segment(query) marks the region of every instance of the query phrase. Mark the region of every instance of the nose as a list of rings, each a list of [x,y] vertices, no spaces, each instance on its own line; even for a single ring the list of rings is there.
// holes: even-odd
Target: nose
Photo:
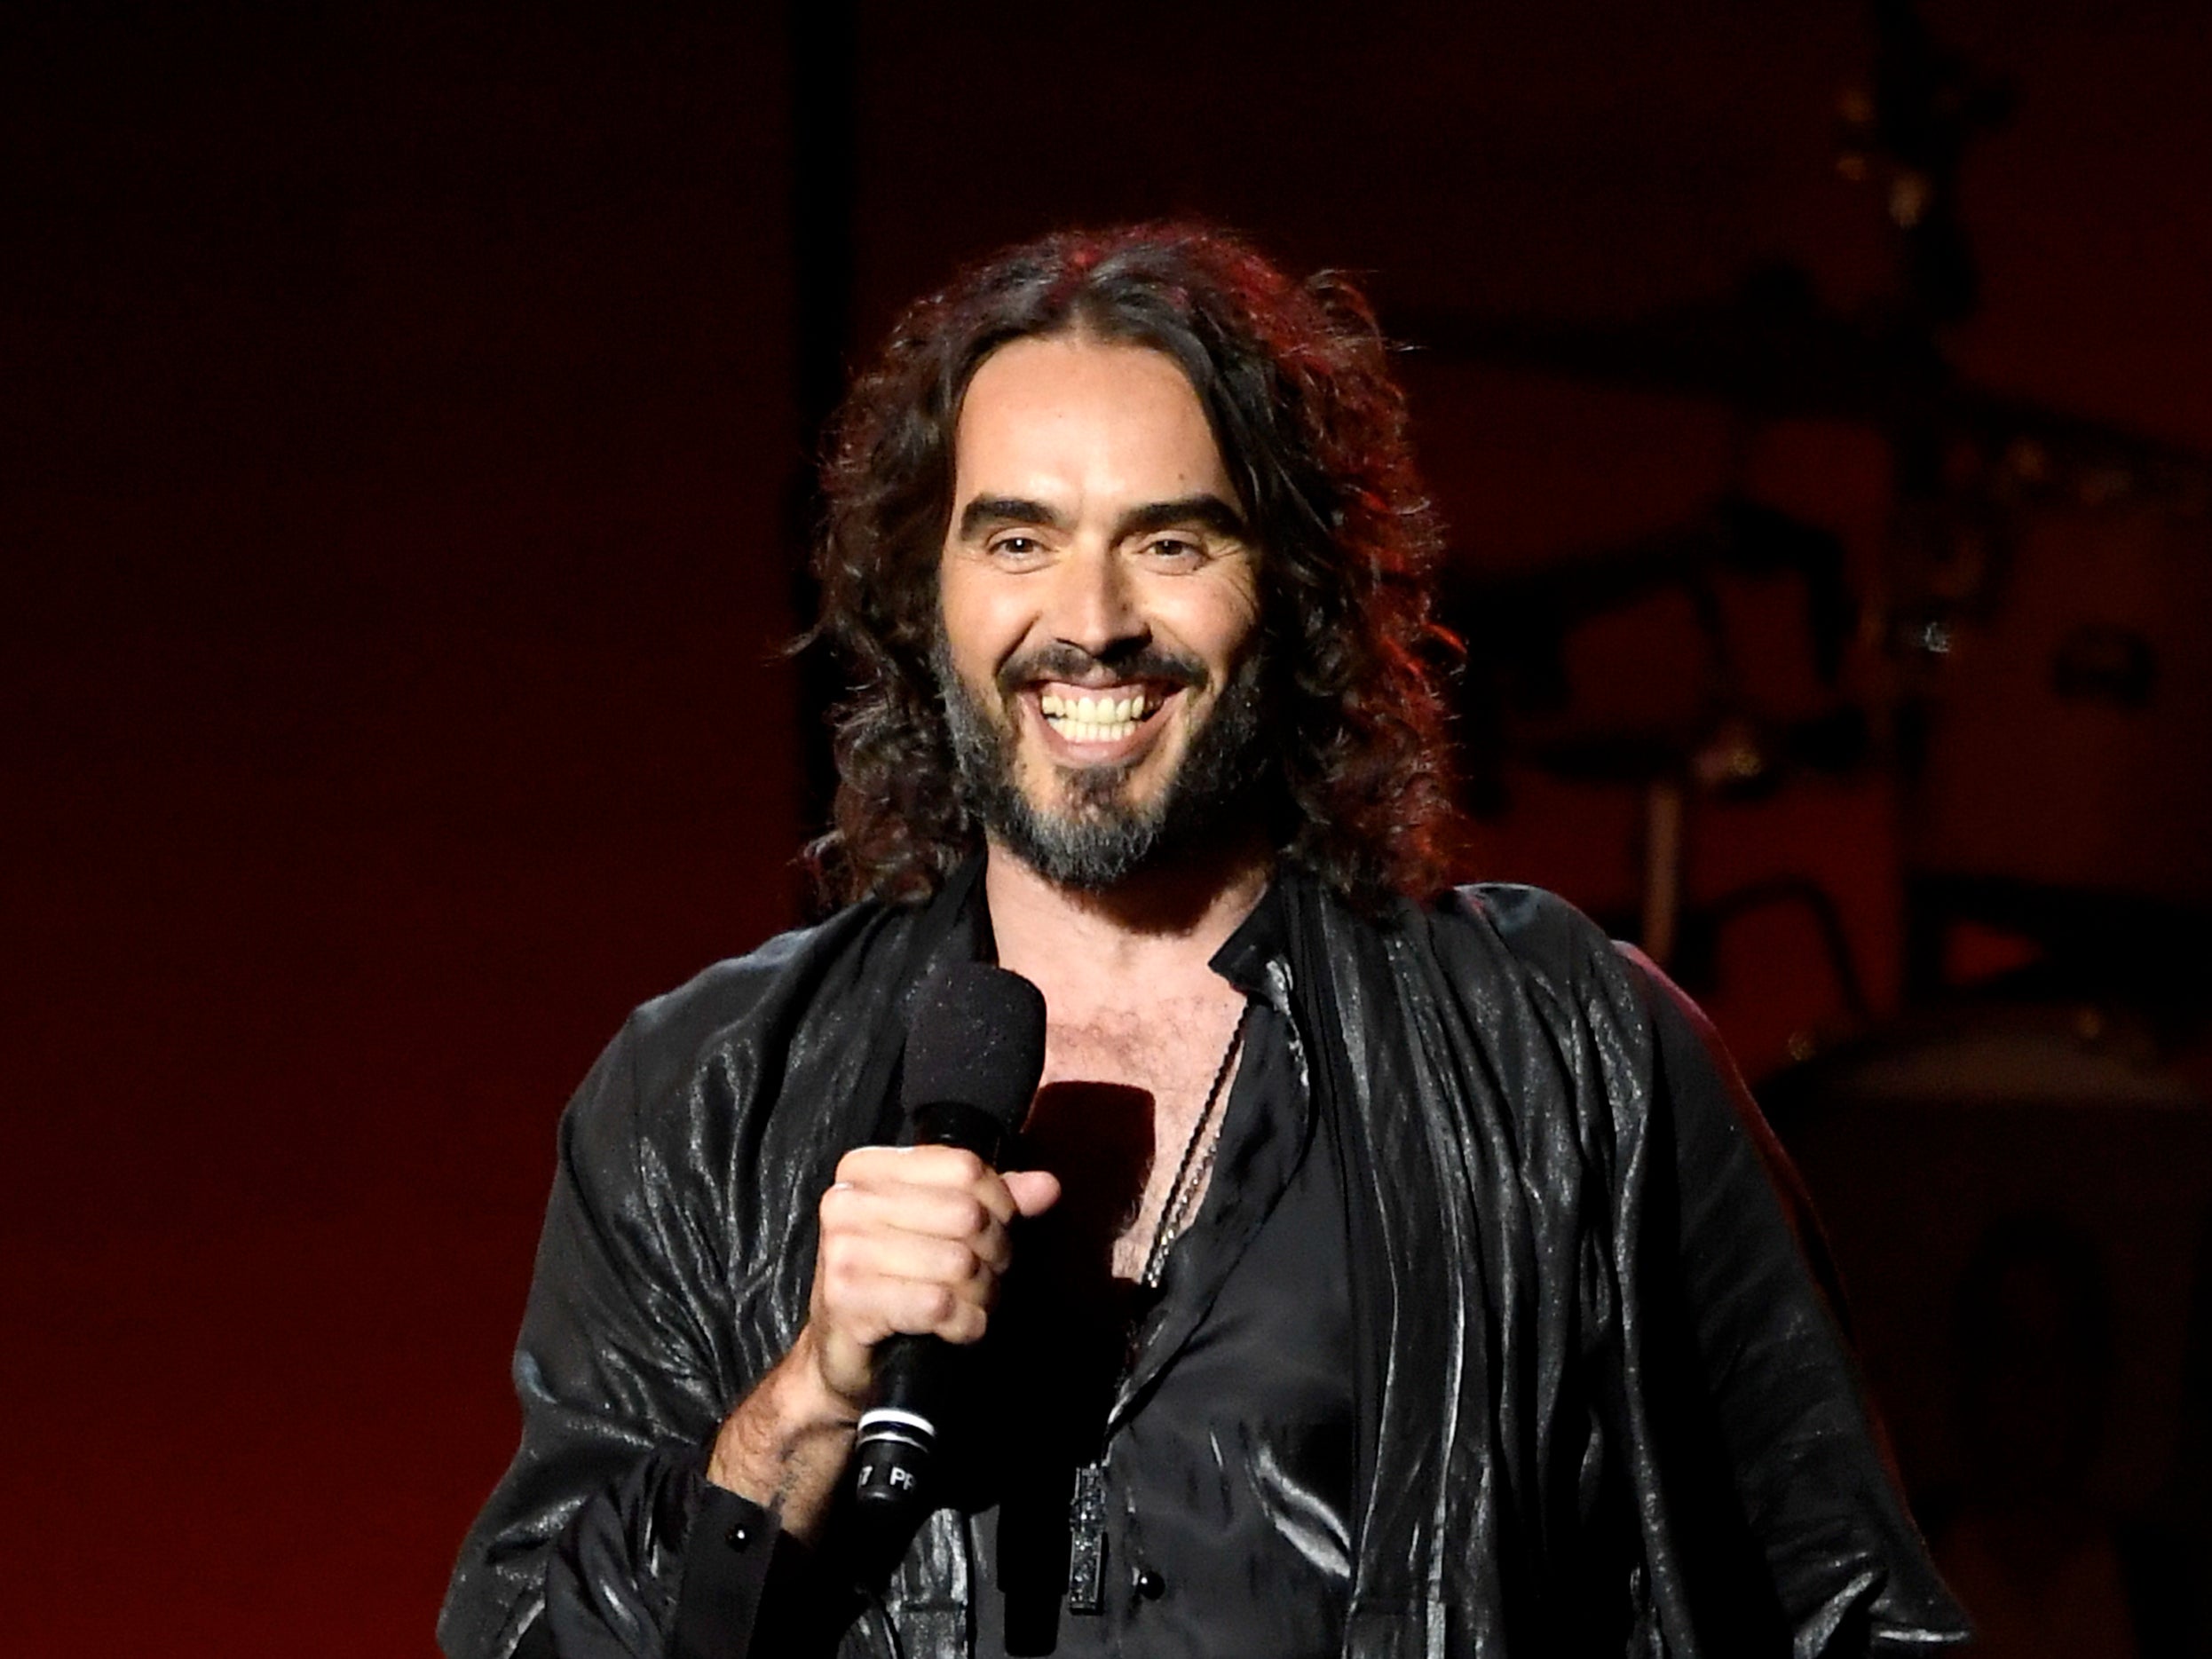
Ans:
[[[1149,643],[1149,633],[1129,571],[1112,550],[1086,550],[1062,562],[1056,570],[1047,625],[1056,640],[1074,646],[1096,658]]]

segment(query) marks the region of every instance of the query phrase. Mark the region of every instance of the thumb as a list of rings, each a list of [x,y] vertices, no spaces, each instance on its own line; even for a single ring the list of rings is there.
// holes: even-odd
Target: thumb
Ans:
[[[1055,1175],[1046,1170],[1009,1171],[1002,1177],[1021,1216],[1027,1218],[1039,1214],[1057,1202],[1062,1194],[1062,1184]]]

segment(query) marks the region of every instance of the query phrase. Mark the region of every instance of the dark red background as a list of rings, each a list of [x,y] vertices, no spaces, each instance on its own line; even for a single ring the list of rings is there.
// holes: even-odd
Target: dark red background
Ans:
[[[800,915],[802,815],[785,492],[807,445],[795,407],[788,41],[766,8],[47,6],[0,35],[0,494],[6,1110],[0,1130],[10,1652],[43,1655],[423,1652],[458,1537],[510,1450],[505,1376],[561,1102],[629,1006]],[[1195,209],[1248,228],[1292,264],[1363,270],[1384,304],[1611,315],[1721,291],[1757,258],[1794,257],[1846,305],[1888,282],[1892,252],[1876,199],[1835,176],[1835,94],[1868,62],[1864,18],[1842,2],[1462,8],[891,6],[858,7],[853,263],[857,338],[959,260],[1048,225]],[[1955,0],[1930,8],[1936,28],[2022,90],[2018,117],[1974,153],[1964,182],[1988,303],[1952,344],[1988,381],[2212,449],[2212,31],[2184,0]],[[1792,427],[1733,459],[1726,420],[1707,406],[1465,369],[1412,368],[1427,458],[1468,569],[1502,569],[1669,521],[1739,473],[1871,551],[1888,508],[1879,445],[1850,427]],[[1895,1001],[1898,863],[1892,791],[1865,781],[1805,789],[1701,822],[1693,887],[1807,870],[1839,896],[1879,1002]],[[1596,906],[1633,897],[1633,798],[1533,786],[1485,841],[1482,873],[1545,881]],[[1755,1070],[1836,1009],[1781,922],[1738,944],[1712,1004]]]

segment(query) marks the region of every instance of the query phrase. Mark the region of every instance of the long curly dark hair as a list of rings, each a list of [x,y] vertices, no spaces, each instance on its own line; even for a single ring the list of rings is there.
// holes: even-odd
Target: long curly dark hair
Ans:
[[[1432,618],[1428,581],[1441,552],[1441,528],[1410,458],[1405,407],[1370,306],[1353,283],[1331,273],[1296,283],[1242,241],[1210,226],[1169,224],[1051,235],[1000,254],[906,311],[877,364],[856,382],[834,423],[822,478],[828,513],[816,562],[824,609],[816,630],[849,658],[857,690],[837,713],[835,827],[810,850],[831,895],[909,902],[929,895],[982,839],[961,800],[931,655],[938,625],[937,575],[952,506],[956,422],[965,389],[984,359],[1012,339],[1070,334],[1156,349],[1178,362],[1196,391],[1260,552],[1262,645],[1276,848],[1363,908],[1398,892],[1424,897],[1446,883],[1455,820],[1440,682],[1458,645]]]

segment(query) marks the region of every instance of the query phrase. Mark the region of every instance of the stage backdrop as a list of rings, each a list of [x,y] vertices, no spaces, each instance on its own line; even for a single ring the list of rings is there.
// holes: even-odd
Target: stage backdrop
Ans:
[[[798,367],[844,354],[796,287],[793,179],[849,239],[854,340],[960,259],[1055,224],[1197,210],[1245,227],[1294,264],[1353,266],[1397,315],[1439,305],[1614,317],[1723,292],[1758,259],[1790,257],[1842,306],[1879,291],[1892,266],[1877,201],[1834,177],[1835,94],[1869,59],[1862,11],[1844,0],[1662,11],[1610,0],[1486,13],[1388,1],[1359,8],[858,4],[842,77],[794,86],[777,10],[344,4],[318,6],[34,7],[0,38],[0,514],[4,1116],[0,1118],[0,1418],[12,1426],[0,1513],[12,1654],[423,1654],[454,1548],[514,1441],[505,1369],[565,1094],[632,1004],[800,917],[802,802],[787,502],[805,451]],[[2192,5],[1956,0],[1932,20],[2024,93],[2015,126],[1976,152],[1965,178],[1989,305],[1953,343],[1970,369],[2007,385],[2212,446],[2211,49]],[[1736,480],[1840,531],[1864,572],[1888,512],[1883,455],[1866,431],[1819,422],[1755,437],[1697,402],[1413,359],[1409,376],[1462,573],[1491,574],[1668,524]],[[1710,893],[1774,869],[1809,872],[1837,895],[1878,1007],[1894,997],[1898,873],[1891,799],[1869,783],[1805,791],[1700,820],[1690,882]],[[1634,896],[1634,795],[1525,780],[1515,815],[1485,833],[1481,873],[1546,881],[1599,907]],[[1837,1013],[1834,988],[1788,917],[1738,936],[1713,1001],[1756,1063]],[[849,171],[793,144],[849,98]]]

